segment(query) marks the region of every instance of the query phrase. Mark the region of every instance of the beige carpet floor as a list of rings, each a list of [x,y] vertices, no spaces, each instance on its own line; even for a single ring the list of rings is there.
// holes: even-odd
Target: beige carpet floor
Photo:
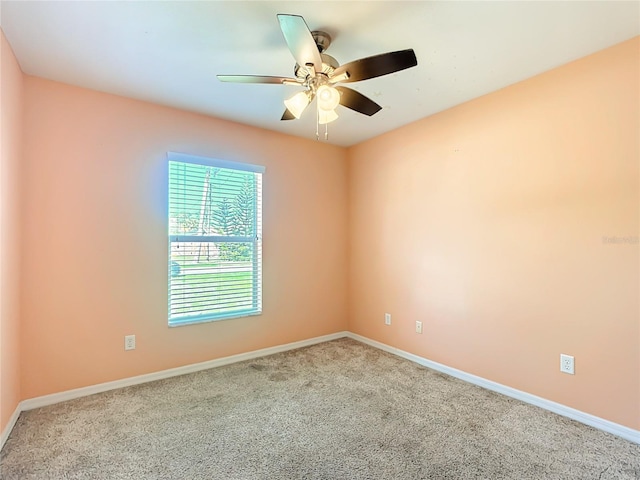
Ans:
[[[457,380],[349,339],[343,339],[241,363],[94,395],[22,413],[0,455],[0,479],[53,479],[533,479],[640,479],[640,446],[541,409]]]

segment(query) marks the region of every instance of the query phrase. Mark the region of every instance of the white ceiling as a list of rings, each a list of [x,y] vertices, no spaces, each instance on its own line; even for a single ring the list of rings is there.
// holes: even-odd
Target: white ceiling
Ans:
[[[329,125],[329,143],[349,146],[602,49],[640,34],[640,2],[600,1],[469,2],[433,1],[254,1],[164,1],[144,2],[122,1],[1,1],[0,24],[25,73],[84,87],[188,110],[315,140],[315,119],[310,108],[301,120],[280,122],[285,100],[300,88],[293,86],[219,83],[215,74],[248,74],[292,76],[294,61],[283,39],[276,13],[302,14],[311,30],[323,30],[331,34],[334,40],[327,52],[341,63],[390,51],[414,48],[419,66],[398,73],[348,85],[383,105],[383,109],[371,118],[339,107],[340,118]]]

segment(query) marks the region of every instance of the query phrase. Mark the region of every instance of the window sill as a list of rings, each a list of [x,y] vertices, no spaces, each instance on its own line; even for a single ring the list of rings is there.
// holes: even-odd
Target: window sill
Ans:
[[[262,315],[262,310],[258,312],[254,312],[248,313],[240,312],[240,313],[228,316],[207,318],[201,319],[185,320],[181,320],[171,321],[167,324],[169,328],[175,328],[184,326],[201,324],[206,323],[211,323],[242,318],[257,316]]]

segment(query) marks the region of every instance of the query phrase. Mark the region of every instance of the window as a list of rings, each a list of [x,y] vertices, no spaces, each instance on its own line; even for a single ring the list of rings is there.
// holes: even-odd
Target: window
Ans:
[[[168,152],[168,197],[169,253],[168,284],[169,298],[168,319],[171,326],[260,314],[262,306],[261,289],[261,217],[262,175],[265,167]]]

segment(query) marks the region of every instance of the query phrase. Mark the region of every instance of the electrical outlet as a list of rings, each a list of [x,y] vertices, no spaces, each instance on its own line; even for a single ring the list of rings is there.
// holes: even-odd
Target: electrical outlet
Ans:
[[[136,347],[136,339],[135,335],[128,335],[124,337],[124,349],[127,350],[134,350]]]
[[[387,313],[385,313],[385,325],[391,325],[391,314]]]
[[[421,334],[422,334],[422,322],[420,321],[416,321],[416,324],[415,329],[416,333]]]
[[[575,373],[574,368],[574,357],[569,355],[561,354],[560,357],[560,370],[561,372],[573,375]]]

